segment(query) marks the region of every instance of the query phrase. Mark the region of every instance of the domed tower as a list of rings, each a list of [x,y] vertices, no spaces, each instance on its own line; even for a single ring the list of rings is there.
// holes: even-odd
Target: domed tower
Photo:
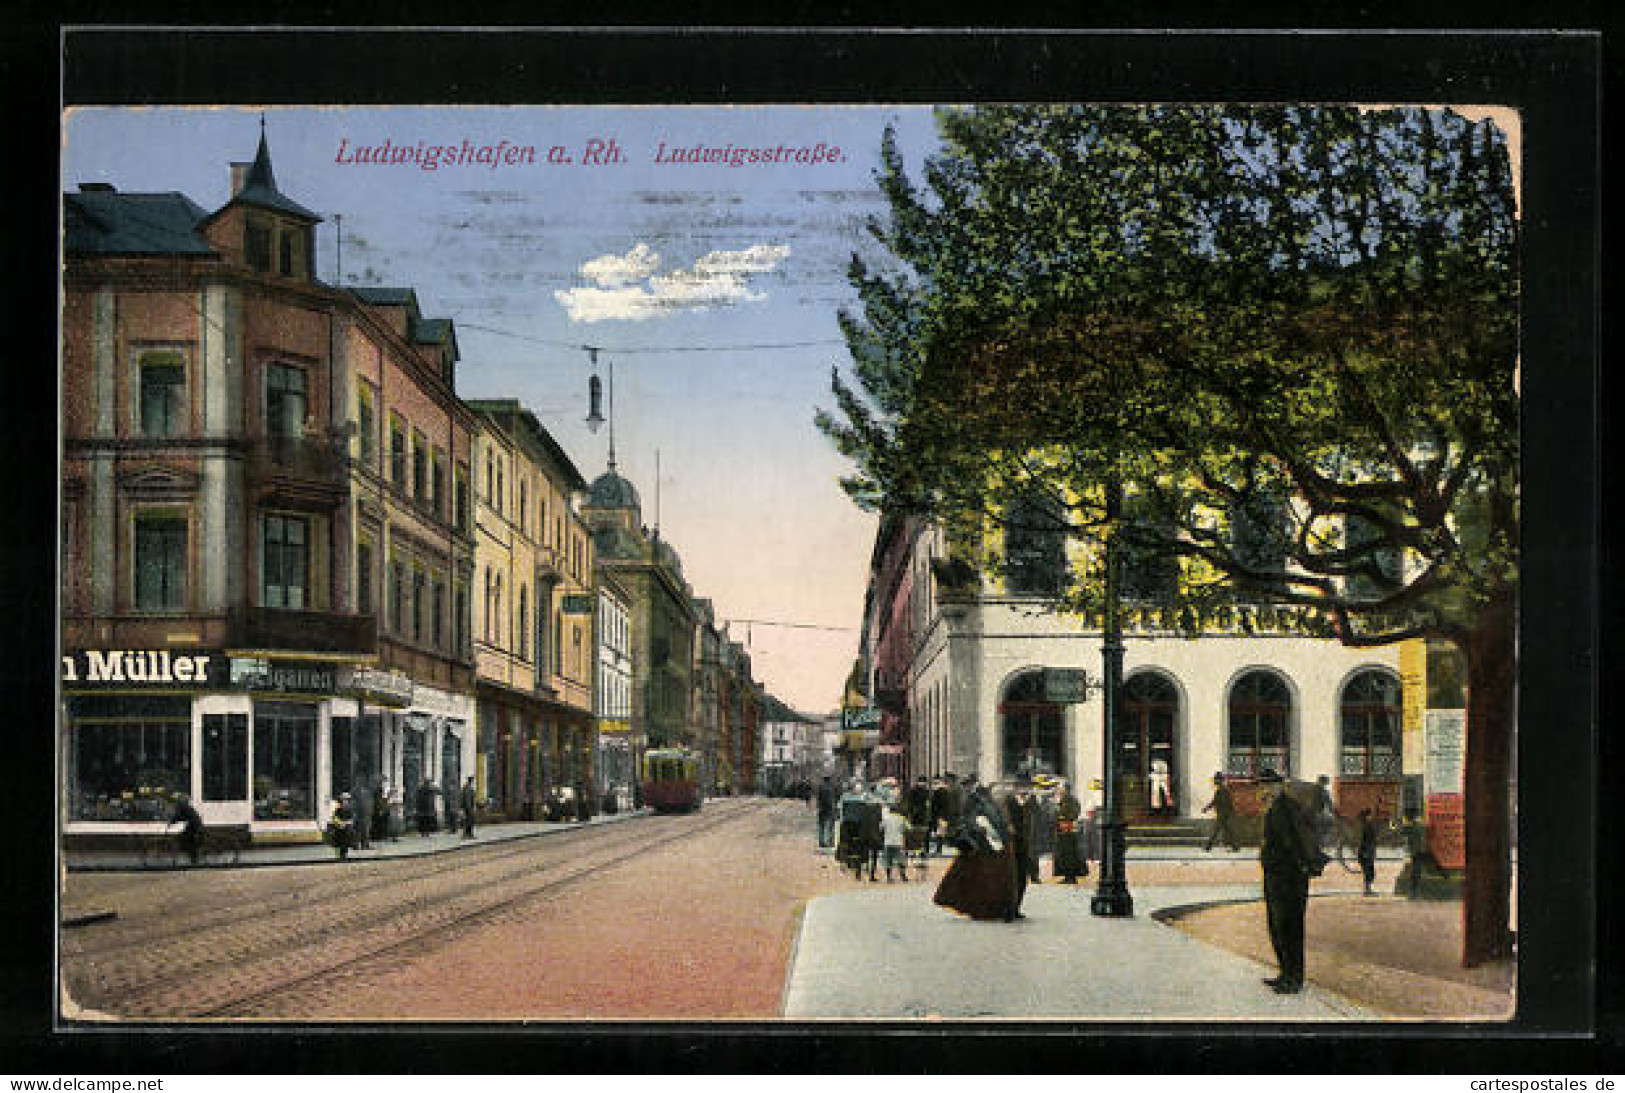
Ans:
[[[641,509],[639,497],[633,483],[616,473],[613,461],[607,471],[592,482],[581,508],[582,517],[593,531],[596,549],[602,555],[624,558],[635,557],[639,552]]]

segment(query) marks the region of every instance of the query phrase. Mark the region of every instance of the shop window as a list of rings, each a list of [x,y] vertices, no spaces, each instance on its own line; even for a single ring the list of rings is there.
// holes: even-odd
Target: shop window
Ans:
[[[309,524],[305,518],[265,514],[263,528],[263,561],[264,587],[263,606],[301,611],[306,607],[309,563]]]
[[[1289,736],[1291,701],[1285,682],[1273,672],[1253,671],[1242,676],[1232,687],[1229,702],[1229,730],[1227,772],[1231,777],[1256,778],[1266,770],[1272,770],[1284,777],[1292,775]]]
[[[181,357],[175,353],[148,353],[142,355],[139,362],[140,406],[140,432],[145,437],[171,437],[181,435],[187,431],[185,412],[186,403],[185,370]]]
[[[273,438],[290,439],[303,437],[307,414],[307,379],[304,369],[284,364],[274,363],[267,366],[265,418],[267,434]]]
[[[188,522],[185,516],[168,513],[145,513],[136,516],[134,566],[136,609],[142,611],[179,611],[185,607]]]
[[[256,703],[254,714],[254,818],[258,820],[298,820],[315,818],[315,763],[316,711],[314,706],[290,703]]]
[[[242,801],[247,799],[248,757],[248,718],[246,714],[211,714],[203,716],[202,767],[202,798],[206,801]]]
[[[189,792],[191,747],[190,700],[183,697],[116,696],[71,698],[68,711],[72,727],[71,813],[74,819],[116,821],[165,821],[174,807],[174,795]]]
[[[1002,775],[1006,778],[1059,773],[1063,768],[1062,708],[1045,700],[1041,672],[1028,672],[1017,678],[1008,689],[1000,709],[1002,728]]]
[[[1388,672],[1369,670],[1357,674],[1344,688],[1340,705],[1340,775],[1353,777],[1396,778],[1400,775],[1399,749],[1401,714],[1400,686],[1397,678]]]

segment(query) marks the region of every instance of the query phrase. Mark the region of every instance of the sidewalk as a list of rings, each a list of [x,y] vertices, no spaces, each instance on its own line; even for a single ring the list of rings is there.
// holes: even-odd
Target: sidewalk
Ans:
[[[1091,888],[1047,884],[1027,888],[1022,919],[1013,923],[973,921],[933,905],[934,882],[877,887],[816,899],[805,910],[781,1008],[785,1018],[825,1020],[1016,1020],[1349,1022],[1381,1019],[1380,1015],[1312,984],[1298,995],[1275,995],[1261,983],[1275,968],[1197,940],[1153,917],[1155,912],[1181,906],[1260,898],[1258,885],[1135,888],[1133,918],[1099,918],[1090,913]]]
[[[651,813],[643,810],[594,816],[584,825],[578,822],[513,822],[477,826],[474,839],[463,839],[458,831],[442,831],[427,835],[404,833],[397,839],[374,843],[370,849],[350,851],[351,862],[426,856],[569,831],[589,826],[628,821]],[[235,865],[206,864],[200,867],[185,865],[178,868],[239,868],[342,863],[334,849],[322,841],[305,843],[251,845],[243,849]],[[136,853],[64,853],[63,858],[68,872],[159,872],[171,868],[163,865],[144,865]]]

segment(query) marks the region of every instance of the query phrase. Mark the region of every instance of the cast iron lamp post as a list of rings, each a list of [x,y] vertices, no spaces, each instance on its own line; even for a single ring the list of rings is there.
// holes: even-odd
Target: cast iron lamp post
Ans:
[[[1116,723],[1124,653],[1119,605],[1121,570],[1121,548],[1118,542],[1122,486],[1115,473],[1106,482],[1105,594],[1104,599],[1102,696],[1103,700],[1104,802],[1105,821],[1101,826],[1102,852],[1097,890],[1090,903],[1093,915],[1105,917],[1133,917],[1133,902],[1125,876],[1126,839],[1117,774]]]

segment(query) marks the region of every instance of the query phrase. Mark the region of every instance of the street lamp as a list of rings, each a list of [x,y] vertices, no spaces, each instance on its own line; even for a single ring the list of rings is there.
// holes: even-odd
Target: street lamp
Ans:
[[[1102,826],[1102,852],[1097,890],[1091,901],[1092,914],[1103,917],[1132,917],[1133,901],[1127,886],[1125,873],[1126,833],[1121,813],[1120,789],[1116,773],[1117,761],[1116,738],[1117,701],[1121,682],[1124,652],[1119,605],[1121,570],[1121,549],[1118,541],[1122,487],[1115,472],[1106,483],[1105,587],[1103,629],[1103,678],[1104,808],[1106,819]]]

